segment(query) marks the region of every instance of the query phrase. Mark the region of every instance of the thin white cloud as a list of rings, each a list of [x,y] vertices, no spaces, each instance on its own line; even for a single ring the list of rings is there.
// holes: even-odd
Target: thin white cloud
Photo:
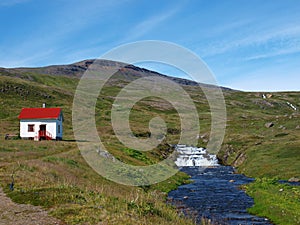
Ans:
[[[6,68],[25,67],[29,65],[33,65],[38,63],[38,62],[43,60],[49,57],[54,51],[53,49],[49,49],[49,50],[42,52],[38,52],[27,57],[14,57],[14,59],[4,58],[6,57],[0,57],[2,58],[0,61],[0,65],[5,65]]]
[[[294,46],[296,47],[286,49],[286,48],[275,51],[268,53],[264,54],[260,54],[245,58],[246,61],[256,60],[268,58],[279,56],[287,55],[291,54],[298,53],[300,52],[300,47],[298,46],[299,47]]]
[[[226,53],[233,50],[240,48],[255,46],[266,44],[271,41],[278,41],[279,44],[282,39],[292,39],[299,38],[300,34],[300,25],[292,25],[287,27],[281,28],[283,27],[278,27],[275,29],[269,30],[265,30],[258,32],[253,31],[252,34],[246,37],[234,37],[230,40],[224,40],[221,42],[213,42],[207,47],[203,51],[202,57],[209,57],[220,54]]]
[[[49,23],[39,27],[32,32],[28,36],[24,36],[21,42],[13,46],[1,46],[0,57],[2,59],[6,59],[0,61],[0,66],[10,67],[31,66],[37,65],[41,61],[52,54],[52,50],[48,50],[50,45],[52,49],[56,48],[56,54],[61,51],[66,47],[59,44],[63,42],[75,32],[78,32],[101,17],[105,17],[106,13],[113,11],[115,7],[119,7],[120,5],[128,2],[128,0],[121,1],[115,0],[106,2],[92,1],[88,4],[84,1],[79,2],[74,5],[71,1],[61,5],[60,9],[52,13],[53,20]],[[15,4],[31,0],[12,0]],[[5,55],[4,52],[10,53]]]
[[[247,18],[247,19],[244,20],[240,20],[222,24],[220,26],[214,27],[209,28],[209,30],[201,35],[201,37],[207,37],[209,38],[221,35],[228,34],[228,32],[236,32],[236,31],[248,26],[253,22],[252,20]]]
[[[255,32],[250,36],[239,41],[238,45],[249,45],[262,44],[272,40],[289,39],[295,37],[299,37],[300,33],[300,26],[298,25],[294,25],[296,26],[290,26],[282,28],[283,27],[279,27],[275,30],[266,30],[262,32]]]
[[[141,22],[136,25],[130,30],[122,41],[123,43],[135,40],[141,37],[146,34],[152,30],[158,25],[162,23],[171,17],[179,11],[180,7],[176,6],[178,7],[173,8],[166,12],[161,13],[153,16]]]

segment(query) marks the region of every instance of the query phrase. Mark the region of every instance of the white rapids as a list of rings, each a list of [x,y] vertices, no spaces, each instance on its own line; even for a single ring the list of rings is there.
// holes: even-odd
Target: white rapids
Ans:
[[[178,156],[175,162],[175,164],[179,167],[200,166],[219,166],[218,161],[216,155],[208,154],[205,148],[191,147],[184,145],[177,145],[175,148],[178,153]]]

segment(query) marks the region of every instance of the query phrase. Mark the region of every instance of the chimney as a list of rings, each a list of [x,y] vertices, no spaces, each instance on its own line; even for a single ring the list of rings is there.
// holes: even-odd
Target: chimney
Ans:
[[[42,108],[46,108],[46,103],[43,103]]]

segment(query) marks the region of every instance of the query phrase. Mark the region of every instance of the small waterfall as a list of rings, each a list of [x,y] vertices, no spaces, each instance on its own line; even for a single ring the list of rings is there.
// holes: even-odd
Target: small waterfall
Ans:
[[[190,147],[185,145],[177,145],[175,148],[178,153],[178,156],[175,162],[175,164],[179,167],[184,167],[201,166],[205,167],[206,166],[217,166],[219,165],[216,156],[208,153],[207,152],[205,148]]]

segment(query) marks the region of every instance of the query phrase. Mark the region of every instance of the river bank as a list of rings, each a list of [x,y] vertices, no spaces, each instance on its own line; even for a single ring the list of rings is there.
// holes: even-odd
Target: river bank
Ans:
[[[243,224],[272,224],[268,219],[255,216],[248,213],[246,209],[252,207],[254,203],[253,199],[246,194],[239,186],[247,184],[254,180],[243,175],[235,173],[233,168],[229,166],[217,166],[213,167],[184,167],[180,170],[190,175],[193,183],[181,186],[176,190],[169,192],[168,202],[176,206],[186,215],[191,215],[195,217],[196,221],[200,223],[201,218],[206,218],[211,220],[213,224],[228,224],[232,225]]]
[[[215,155],[210,154],[203,148],[192,147],[183,145],[177,145],[176,148],[178,155],[176,162],[177,166],[181,168],[181,171],[191,176],[191,183],[186,185],[179,186],[178,189],[171,191],[168,196],[168,202],[176,206],[180,212],[187,216],[190,216],[194,218],[196,222],[200,223],[203,218],[209,219],[214,224],[272,224],[267,218],[263,218],[252,215],[247,212],[247,209],[254,205],[254,200],[243,191],[240,186],[248,184],[254,181],[254,179],[237,173],[233,167],[220,165]]]

